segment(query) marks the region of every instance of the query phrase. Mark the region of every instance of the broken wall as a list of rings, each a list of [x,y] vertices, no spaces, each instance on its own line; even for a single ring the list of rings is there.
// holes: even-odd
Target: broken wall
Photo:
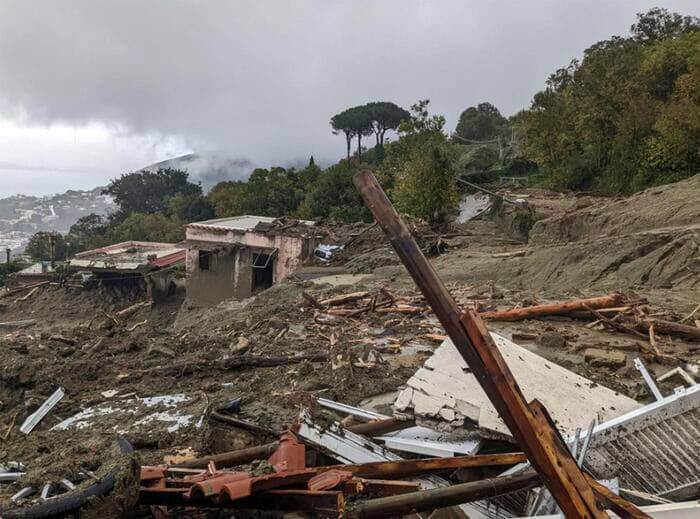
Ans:
[[[273,284],[278,283],[292,273],[313,255],[314,243],[313,238],[285,236],[269,236],[261,233],[214,229],[187,227],[187,239],[198,243],[188,249],[186,258],[187,278],[187,296],[189,300],[203,304],[214,304],[228,298],[244,299],[253,295],[252,266],[254,252],[268,253],[274,248],[277,252],[274,258]],[[209,270],[199,269],[199,250],[211,250]]]

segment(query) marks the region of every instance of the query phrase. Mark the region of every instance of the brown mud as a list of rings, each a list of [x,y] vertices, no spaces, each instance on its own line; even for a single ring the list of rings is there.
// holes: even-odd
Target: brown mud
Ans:
[[[119,457],[110,450],[120,429],[134,443],[142,464],[162,463],[166,456],[191,457],[264,443],[289,426],[315,395],[355,405],[367,398],[397,390],[439,344],[433,335],[444,333],[429,311],[414,315],[368,312],[352,317],[331,316],[307,303],[303,291],[320,300],[335,295],[363,290],[380,298],[382,288],[419,306],[425,304],[377,225],[329,226],[331,240],[349,245],[327,264],[303,269],[285,282],[244,301],[225,301],[212,308],[196,308],[179,298],[151,307],[145,306],[123,319],[114,319],[119,311],[145,299],[145,294],[134,288],[79,289],[44,286],[25,302],[11,297],[0,299],[0,321],[33,319],[37,322],[23,329],[0,330],[0,437],[0,462],[21,461],[28,467],[24,481],[0,485],[2,503],[30,481],[34,485],[76,476],[82,465],[102,475]],[[422,246],[433,251],[432,263],[460,304],[485,310],[622,291],[632,298],[646,297],[655,311],[670,319],[679,320],[697,307],[700,283],[699,208],[688,208],[687,200],[700,200],[700,183],[697,178],[620,200],[564,195],[523,188],[506,196],[528,200],[536,219],[527,244],[487,216],[437,233],[416,221],[410,223]],[[700,352],[699,343],[660,334],[658,344],[662,356],[648,356],[648,341],[634,336],[591,329],[586,321],[562,317],[510,323],[491,322],[488,327],[558,364],[643,402],[651,398],[632,362],[639,355],[656,377],[679,365],[696,376]],[[20,424],[59,386],[65,388],[66,395],[28,436],[18,431]],[[264,430],[242,430],[210,418],[209,412],[240,398],[240,417]],[[84,410],[108,405],[119,410],[93,417],[83,429],[51,430],[54,425]],[[588,348],[624,353],[623,365],[601,365],[587,361],[583,352]],[[145,409],[133,403],[147,397],[182,394],[187,402]],[[171,423],[149,418],[152,414],[177,412],[193,417],[184,426],[169,431]],[[251,359],[293,358],[283,365],[264,367],[245,364]],[[680,382],[672,380],[659,385],[668,394]]]

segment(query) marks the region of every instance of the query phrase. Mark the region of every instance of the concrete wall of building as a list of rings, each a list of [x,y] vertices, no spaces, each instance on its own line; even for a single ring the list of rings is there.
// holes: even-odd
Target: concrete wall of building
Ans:
[[[186,261],[186,280],[187,298],[192,301],[203,304],[215,304],[224,299],[239,296],[236,292],[236,286],[235,268],[238,251],[229,249],[212,251],[209,258],[209,270],[199,270],[199,249],[192,249],[187,250]]]
[[[231,230],[213,230],[194,227],[187,227],[187,239],[199,242],[196,246],[192,246],[188,249],[186,258],[187,280],[187,298],[193,302],[205,304],[214,304],[226,298],[248,298],[253,294],[252,277],[252,264],[254,253],[267,252],[273,249],[277,250],[274,260],[274,283],[278,283],[313,256],[314,239],[292,236],[276,236]],[[198,266],[199,250],[206,250],[208,242],[212,248],[220,251],[212,254],[209,271],[202,271]]]
[[[177,279],[173,270],[160,270],[152,273],[146,277],[147,294],[149,298],[156,303],[165,301],[175,296],[177,292],[184,289],[183,279]]]

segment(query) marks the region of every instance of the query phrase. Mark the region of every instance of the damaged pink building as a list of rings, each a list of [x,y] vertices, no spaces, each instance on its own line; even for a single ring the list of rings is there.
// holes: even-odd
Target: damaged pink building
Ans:
[[[316,243],[314,222],[245,215],[193,223],[186,226],[186,246],[187,296],[190,301],[197,304],[211,305],[228,298],[244,299],[281,281],[304,263],[312,259]]]

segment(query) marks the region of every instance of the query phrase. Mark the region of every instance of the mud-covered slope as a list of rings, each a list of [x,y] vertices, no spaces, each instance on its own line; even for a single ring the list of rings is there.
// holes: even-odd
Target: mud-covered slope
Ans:
[[[525,250],[521,256],[504,257],[488,252],[479,252],[467,249],[448,254],[434,261],[439,272],[446,280],[481,282],[492,280],[509,286],[555,294],[635,288],[682,288],[691,289],[700,285],[700,231],[685,231],[681,232],[653,232],[637,234],[622,238],[603,238],[593,241],[535,247]]]
[[[588,240],[603,237],[618,236],[655,229],[689,227],[700,227],[700,174],[683,181],[648,189],[628,198],[598,199],[583,198],[578,200],[574,208],[568,211],[537,221],[530,233],[530,241],[535,244],[549,244]]]

